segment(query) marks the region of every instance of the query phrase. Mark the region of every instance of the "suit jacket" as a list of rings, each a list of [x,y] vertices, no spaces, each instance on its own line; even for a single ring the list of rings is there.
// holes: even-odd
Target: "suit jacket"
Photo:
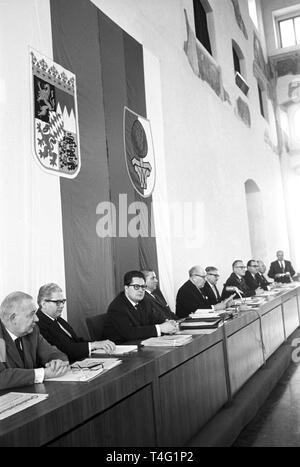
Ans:
[[[88,342],[82,338],[77,336],[72,327],[63,319],[59,317],[56,322],[43,313],[39,307],[37,312],[37,316],[39,319],[38,325],[43,336],[49,343],[56,346],[60,350],[66,354],[71,362],[85,358],[89,356],[89,349]],[[57,323],[58,321],[71,335],[73,337],[69,337],[61,328]]]
[[[180,318],[186,318],[189,314],[194,312],[198,309],[212,308],[211,307],[209,300],[204,291],[200,291],[190,280],[184,283],[178,291],[176,298],[176,315]]]
[[[250,271],[247,270],[245,273],[245,281],[247,286],[251,289],[255,291],[260,286],[259,284],[259,280],[256,273],[254,277],[253,276]]]
[[[243,297],[249,297],[253,295],[255,295],[255,289],[250,289],[247,285],[244,278],[240,278],[233,272],[229,277],[225,283],[224,286],[222,293],[222,299],[228,298],[232,293],[233,292],[227,291],[226,292],[226,287],[229,286],[234,286],[239,288],[243,293]],[[234,298],[239,298],[238,294],[236,294]]]
[[[0,390],[29,385],[34,384],[35,376],[34,369],[44,367],[46,363],[54,359],[67,360],[67,356],[61,352],[55,347],[50,345],[40,334],[38,326],[34,327],[33,332],[21,338],[24,356],[24,363],[22,360],[15,344],[13,340],[0,320]]]
[[[270,285],[270,282],[266,279],[264,275],[260,273],[257,273],[258,283],[259,281],[259,286],[265,290],[268,290],[268,286]]]
[[[107,318],[104,326],[103,333],[105,337],[110,339],[116,343],[120,343],[133,340],[139,340],[157,336],[156,324],[160,324],[164,322],[166,318],[159,317],[154,313],[150,301],[143,299],[138,305],[137,310],[126,297],[124,292],[121,292],[110,304],[107,311]]]
[[[206,281],[204,286],[203,289],[204,295],[208,297],[209,303],[210,305],[214,305],[220,302],[221,302],[221,297],[218,290],[216,286],[214,286],[215,290],[216,290],[217,296],[215,294],[213,290],[211,285]]]
[[[278,260],[277,260],[273,262],[272,262],[269,269],[268,276],[274,279],[275,279],[276,274],[279,274],[289,272],[291,276],[291,277],[295,275],[295,272],[290,261],[284,260],[286,266],[282,269],[280,265]],[[290,278],[288,276],[284,277],[280,277],[276,278],[277,283],[278,282],[290,282]]]
[[[165,320],[167,319],[171,319],[176,320],[177,316],[172,312],[169,306],[163,296],[161,292],[156,290],[151,293],[145,292],[145,300],[150,302],[153,310],[157,315],[160,318]]]

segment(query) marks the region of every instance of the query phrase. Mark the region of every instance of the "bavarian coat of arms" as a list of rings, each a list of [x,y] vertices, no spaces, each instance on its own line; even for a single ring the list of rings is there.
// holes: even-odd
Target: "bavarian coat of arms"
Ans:
[[[73,179],[78,174],[81,165],[78,124],[77,102],[76,97],[76,82],[75,75],[61,66],[31,48],[30,52],[31,68],[32,77],[31,82],[33,104],[32,108],[33,124],[33,147],[35,158],[43,169],[50,173]]]

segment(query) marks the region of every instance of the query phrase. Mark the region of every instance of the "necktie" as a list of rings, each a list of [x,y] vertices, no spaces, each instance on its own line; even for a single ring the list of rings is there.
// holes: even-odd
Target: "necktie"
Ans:
[[[284,272],[284,266],[282,261],[280,262],[282,271]]]
[[[57,321],[57,320],[53,321],[57,324],[55,325],[58,325],[60,329],[72,339],[72,335]]]
[[[22,361],[24,364],[24,354],[21,343],[21,339],[20,337],[15,340],[15,344],[16,346]]]

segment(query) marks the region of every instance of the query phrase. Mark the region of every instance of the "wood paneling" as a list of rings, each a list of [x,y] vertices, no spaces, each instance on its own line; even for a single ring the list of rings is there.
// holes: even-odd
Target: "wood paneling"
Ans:
[[[200,429],[227,401],[227,395],[224,364],[223,345],[219,343],[206,351],[198,355],[159,378],[162,413],[162,429],[160,434],[161,446],[182,446],[197,433]]]
[[[260,367],[263,363],[263,358],[259,320],[257,320],[228,338],[228,357],[229,371],[232,394],[234,395],[245,383]]]
[[[133,446],[138,447],[155,446],[155,429],[153,411],[153,404],[151,386],[146,387],[101,414],[95,416],[88,422],[56,440],[49,446],[62,447],[109,447],[113,446],[128,447]]]
[[[284,302],[282,306],[283,306],[284,322],[285,324],[286,334],[287,338],[299,325],[299,318],[297,304],[297,297],[294,297],[289,300]]]
[[[281,304],[279,306],[268,312],[262,316],[263,336],[265,348],[266,356],[267,359],[284,341],[284,333],[282,313]]]

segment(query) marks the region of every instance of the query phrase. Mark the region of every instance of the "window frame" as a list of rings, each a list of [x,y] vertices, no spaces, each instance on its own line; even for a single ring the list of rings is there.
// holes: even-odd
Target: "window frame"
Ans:
[[[281,22],[293,19],[293,26],[294,24],[294,19],[299,17],[300,19],[300,10],[298,6],[297,9],[292,11],[289,11],[285,13],[281,12],[273,12],[273,14],[275,25],[277,44],[277,48],[280,49],[286,49],[295,48],[300,46],[300,42],[298,43],[296,42],[297,40],[295,25],[294,28],[295,44],[293,45],[283,47],[282,42],[282,37],[281,33],[280,24]]]

